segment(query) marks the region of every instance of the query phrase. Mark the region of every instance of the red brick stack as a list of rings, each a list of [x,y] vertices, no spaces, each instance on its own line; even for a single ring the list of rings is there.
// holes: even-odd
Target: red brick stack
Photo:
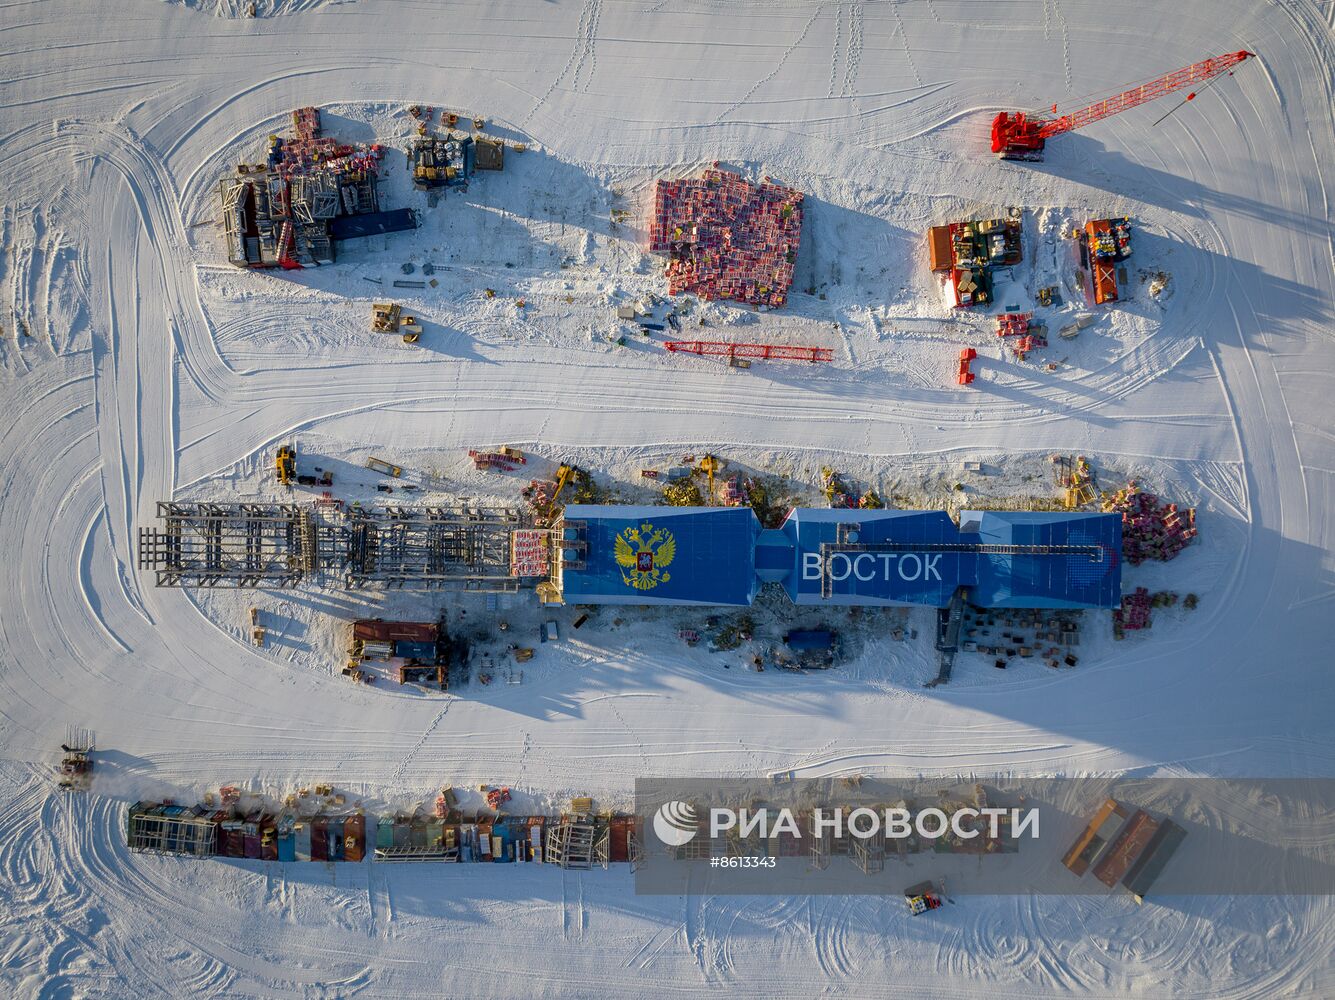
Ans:
[[[666,271],[671,295],[689,291],[707,300],[727,299],[775,307],[784,305],[792,280],[801,232],[803,193],[769,181],[755,185],[738,175],[714,168],[699,178],[657,182],[654,216],[650,225],[650,251],[669,255]]]

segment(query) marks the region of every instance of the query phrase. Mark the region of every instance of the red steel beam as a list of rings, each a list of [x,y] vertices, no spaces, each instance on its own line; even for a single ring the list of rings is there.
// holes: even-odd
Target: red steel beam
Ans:
[[[665,345],[668,351],[688,353],[699,355],[717,355],[744,358],[756,358],[770,360],[799,360],[813,362],[829,362],[833,360],[833,349],[817,347],[698,341],[668,341]]]

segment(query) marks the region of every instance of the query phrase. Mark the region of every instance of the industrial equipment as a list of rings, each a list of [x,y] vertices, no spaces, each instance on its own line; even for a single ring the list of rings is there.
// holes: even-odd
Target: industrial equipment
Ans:
[[[555,487],[547,504],[545,516],[549,522],[555,512],[558,499],[563,490],[574,476],[575,470],[573,466],[564,463],[559,466],[555,480]]]
[[[1119,297],[1116,265],[1131,255],[1129,218],[1092,220],[1087,223],[1083,238],[1088,257],[1090,280],[1090,297],[1095,304],[1117,301]]]
[[[992,151],[1004,160],[1041,160],[1046,140],[1060,134],[1078,129],[1194,84],[1213,80],[1256,54],[1240,50],[1204,60],[1162,76],[1070,113],[1057,116],[1057,105],[1053,104],[1050,113],[1001,112],[994,119],[992,126]],[[1197,92],[1188,92],[1184,102],[1195,99]]]
[[[366,467],[373,470],[395,478],[400,478],[403,472],[402,468],[387,461],[372,456],[367,458]]]
[[[282,445],[277,449],[275,464],[277,477],[280,484],[291,489],[296,477],[296,467],[295,463],[296,457],[295,449],[288,445]]]
[[[700,471],[706,473],[708,477],[708,493],[710,504],[714,504],[714,486],[715,474],[723,468],[723,462],[711,454],[706,454],[702,459],[699,467]]]

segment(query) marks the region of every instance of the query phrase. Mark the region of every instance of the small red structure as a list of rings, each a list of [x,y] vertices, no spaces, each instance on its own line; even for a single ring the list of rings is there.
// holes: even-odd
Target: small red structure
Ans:
[[[691,290],[706,300],[727,299],[775,307],[784,306],[791,283],[801,235],[803,193],[769,181],[757,185],[731,172],[717,169],[717,164],[698,178],[656,182],[654,213],[649,226],[649,252],[668,254],[667,276],[671,295]]]
[[[996,331],[998,337],[1022,336],[1029,332],[1032,312],[1024,313],[1004,313],[996,317]]]
[[[476,469],[480,470],[495,469],[503,471],[514,471],[521,464],[527,462],[523,457],[517,458],[512,455],[501,453],[486,453],[471,449],[468,452],[468,457],[472,460]]]
[[[959,355],[957,375],[957,385],[967,385],[973,382],[976,376],[971,370],[971,362],[977,357],[976,350],[972,348],[965,348],[960,351]]]
[[[755,358],[767,360],[798,360],[812,362],[829,362],[833,360],[833,350],[829,348],[761,344],[696,341],[668,341],[665,345],[668,351],[690,353],[698,355],[717,355],[740,358]]]

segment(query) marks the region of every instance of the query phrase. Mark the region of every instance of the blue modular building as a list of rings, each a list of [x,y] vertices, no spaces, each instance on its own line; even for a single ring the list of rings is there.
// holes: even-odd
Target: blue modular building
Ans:
[[[970,601],[982,607],[1045,608],[1117,607],[1120,603],[1122,522],[1120,513],[1052,512],[962,511],[960,517],[962,537],[976,537],[980,550],[975,578],[970,590]]]
[[[796,509],[780,528],[763,530],[750,508],[697,508],[570,505],[560,526],[555,582],[566,602],[596,604],[750,605],[762,582],[780,583],[795,604],[806,606],[947,606],[959,587],[971,603],[985,607],[1068,608],[1113,608],[1121,602],[1121,515],[1078,512],[963,512],[959,526],[945,511]]]
[[[709,508],[572,505],[566,507],[560,525],[556,583],[567,603],[605,604],[750,605],[759,587],[755,566],[755,548],[761,525],[751,509],[738,507]]]

